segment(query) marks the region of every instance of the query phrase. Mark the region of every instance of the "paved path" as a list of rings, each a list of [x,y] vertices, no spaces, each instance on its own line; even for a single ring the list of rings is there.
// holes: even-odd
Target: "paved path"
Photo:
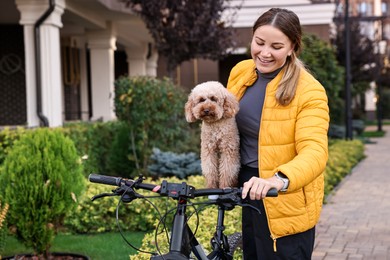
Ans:
[[[323,208],[319,223],[316,228],[317,234],[312,260],[348,260],[360,259],[369,260],[390,260],[390,126],[387,125],[382,128],[387,132],[384,138],[369,138],[374,143],[365,145],[365,149],[366,158],[357,165],[353,170],[341,183]]]

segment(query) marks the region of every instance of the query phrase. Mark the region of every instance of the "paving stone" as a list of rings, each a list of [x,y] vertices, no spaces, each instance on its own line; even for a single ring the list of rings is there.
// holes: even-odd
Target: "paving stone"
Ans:
[[[366,158],[359,163],[352,171],[338,186],[324,205],[319,222],[316,228],[316,241],[312,259],[325,260],[359,260],[357,259],[368,260],[376,259],[385,260],[390,260],[390,192],[386,191],[390,184],[390,125],[384,125],[383,128],[386,132],[385,137],[379,138],[370,138],[371,143],[365,144],[365,152]]]

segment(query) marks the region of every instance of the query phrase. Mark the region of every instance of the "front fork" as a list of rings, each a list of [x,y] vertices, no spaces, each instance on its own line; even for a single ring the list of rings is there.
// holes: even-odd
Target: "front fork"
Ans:
[[[225,230],[224,221],[225,208],[223,206],[219,206],[218,209],[218,216],[216,230],[213,237],[210,242],[213,250],[209,255],[208,258],[210,259],[231,260],[233,259],[233,255],[229,252],[230,250],[230,245],[229,245],[227,237],[223,232]]]

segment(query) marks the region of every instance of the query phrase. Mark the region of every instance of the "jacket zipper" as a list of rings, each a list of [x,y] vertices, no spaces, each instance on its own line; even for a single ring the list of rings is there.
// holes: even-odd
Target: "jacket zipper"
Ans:
[[[273,248],[274,252],[277,252],[277,243],[276,245],[277,241],[277,238],[274,238],[272,234],[270,236],[273,240]]]

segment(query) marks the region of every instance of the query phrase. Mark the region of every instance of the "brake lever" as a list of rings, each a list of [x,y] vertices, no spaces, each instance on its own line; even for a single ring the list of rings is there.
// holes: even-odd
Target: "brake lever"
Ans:
[[[93,196],[91,200],[93,201],[100,198],[104,197],[115,196],[121,196],[121,200],[125,203],[129,203],[138,198],[143,198],[144,196],[137,193],[130,187],[129,186],[125,186],[121,185],[123,186],[117,188],[114,190],[112,190],[112,193],[104,193]]]
[[[240,203],[238,203],[236,204],[242,207],[249,207],[255,210],[260,214],[262,214],[260,210],[261,209],[259,209],[252,205],[248,203],[243,202],[245,203],[238,202]],[[244,199],[243,201],[245,201]]]
[[[93,201],[97,199],[103,198],[104,197],[113,196],[117,196],[117,194],[111,193],[104,193],[96,195],[91,198],[91,201]]]

